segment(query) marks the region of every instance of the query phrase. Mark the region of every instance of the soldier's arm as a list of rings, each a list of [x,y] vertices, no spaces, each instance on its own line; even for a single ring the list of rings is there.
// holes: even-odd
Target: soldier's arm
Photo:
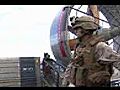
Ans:
[[[107,41],[119,35],[120,35],[120,25],[119,27],[109,28],[102,28],[102,32],[99,30],[97,34],[102,37],[105,41]]]
[[[107,64],[108,63],[119,62],[120,60],[120,54],[117,53],[110,47],[105,43],[103,42],[101,42],[97,44],[96,47],[96,51],[95,49],[96,56],[98,61],[102,61],[102,62]]]

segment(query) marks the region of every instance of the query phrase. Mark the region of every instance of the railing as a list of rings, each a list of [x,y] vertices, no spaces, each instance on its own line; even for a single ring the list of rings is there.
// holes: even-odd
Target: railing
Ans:
[[[50,87],[60,87],[61,83],[61,76],[60,78],[61,75],[64,71],[66,67],[62,65],[51,59],[49,60],[44,60],[44,64],[48,66],[50,69],[50,73],[51,71],[52,78],[45,74],[45,70],[42,69],[43,78],[45,78],[41,81],[47,84],[49,88]],[[43,66],[41,67],[46,67],[44,66]],[[52,82],[50,82],[51,79]],[[42,64],[41,63],[41,65],[42,65]],[[47,79],[47,77],[48,77],[48,78]],[[44,86],[43,85],[43,87],[44,87]]]

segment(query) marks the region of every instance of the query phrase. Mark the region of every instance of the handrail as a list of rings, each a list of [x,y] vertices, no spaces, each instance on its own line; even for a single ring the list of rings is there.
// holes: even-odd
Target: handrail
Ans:
[[[46,62],[48,66],[49,65],[53,71],[54,70],[57,74],[57,79],[56,77],[57,81],[56,79],[57,83],[56,81],[56,86],[59,87],[59,80],[60,74],[59,76],[60,72],[57,70],[56,69],[56,68],[48,62],[45,60],[44,59],[45,64]],[[56,63],[58,66],[59,64],[59,68],[61,65],[64,69],[66,68],[62,65],[58,63],[53,60],[50,60]]]

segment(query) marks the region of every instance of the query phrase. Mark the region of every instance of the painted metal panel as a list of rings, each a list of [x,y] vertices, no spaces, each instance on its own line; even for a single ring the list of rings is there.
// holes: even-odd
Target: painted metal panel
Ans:
[[[21,57],[20,60],[21,76],[21,86],[24,87],[35,87],[36,85],[36,81],[37,83],[36,79],[35,68],[35,61],[34,57]]]

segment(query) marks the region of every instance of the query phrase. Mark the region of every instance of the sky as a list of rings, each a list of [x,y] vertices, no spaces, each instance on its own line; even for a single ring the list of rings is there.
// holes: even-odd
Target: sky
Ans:
[[[0,57],[43,57],[45,51],[46,52],[50,53],[51,58],[55,58],[54,57],[51,50],[50,43],[50,28],[53,20],[58,12],[64,5],[0,5],[0,42]]]
[[[51,57],[52,58],[54,59],[50,44],[50,31],[51,25],[55,17],[60,10],[64,5],[0,5],[0,42],[0,57],[39,57],[43,58],[45,52],[49,53]],[[86,6],[84,7],[80,8],[85,11],[86,10]],[[102,16],[99,18],[101,18],[105,20],[107,19]],[[102,23],[100,24],[105,26],[107,26]]]

